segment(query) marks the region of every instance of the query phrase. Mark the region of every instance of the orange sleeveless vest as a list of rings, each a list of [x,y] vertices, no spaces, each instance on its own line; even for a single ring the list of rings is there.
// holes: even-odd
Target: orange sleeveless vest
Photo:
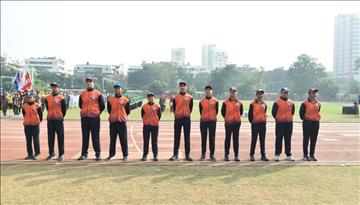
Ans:
[[[40,125],[40,119],[37,111],[41,106],[37,103],[35,103],[31,105],[27,103],[23,104],[23,106],[25,113],[25,115],[23,121],[23,125],[26,126],[36,126]]]
[[[46,98],[48,105],[47,121],[48,120],[63,120],[63,115],[61,109],[61,102],[64,98],[63,96],[59,95],[54,96],[50,95],[49,94]]]

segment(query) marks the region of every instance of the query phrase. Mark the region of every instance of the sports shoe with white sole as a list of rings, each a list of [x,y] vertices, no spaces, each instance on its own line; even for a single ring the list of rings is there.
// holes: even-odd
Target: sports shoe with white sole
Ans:
[[[275,160],[276,161],[280,161],[280,155],[275,155],[274,161]]]
[[[295,159],[291,156],[287,156],[286,159],[288,161],[295,161]]]

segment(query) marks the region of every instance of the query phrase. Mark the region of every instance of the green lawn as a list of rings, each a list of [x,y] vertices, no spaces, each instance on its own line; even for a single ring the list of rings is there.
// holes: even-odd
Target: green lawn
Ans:
[[[321,122],[360,122],[360,116],[350,115],[341,115],[342,109],[342,105],[337,103],[323,102],[321,110],[322,118]],[[199,101],[195,99],[194,104],[194,109],[192,113],[191,117],[193,121],[199,121],[200,117],[198,106]],[[66,119],[79,119],[79,115],[80,109],[70,109],[67,114]],[[174,114],[170,112],[168,102],[166,108],[164,112],[161,120],[169,121],[174,119],[173,115]],[[129,120],[141,120],[140,108],[133,110],[129,116]],[[275,121],[271,115],[272,102],[267,102],[268,106],[268,121]],[[300,108],[301,102],[296,102],[295,121],[300,121],[299,115],[298,113]],[[252,101],[243,101],[244,105],[244,111],[247,113],[249,105]],[[101,118],[106,121],[108,114],[106,111],[102,113]],[[219,121],[223,121],[223,118],[220,113],[219,113],[218,118]],[[220,112],[222,101],[219,106],[219,111]],[[247,119],[245,116],[243,118]]]
[[[360,166],[355,166],[225,166],[216,167],[202,166],[195,166],[137,165],[104,165],[89,164],[85,165],[1,165],[1,204],[61,204],[348,204],[360,204]]]
[[[342,112],[342,104],[330,102],[322,102],[321,113],[322,117],[321,122],[360,122],[360,115],[345,115],[341,114]],[[68,110],[67,114],[65,119],[76,120],[80,119],[80,108],[73,108]],[[192,121],[199,121],[200,117],[198,106],[200,100],[194,100],[194,109],[191,115]],[[167,100],[166,109],[163,114],[161,121],[172,121],[174,118],[173,113],[170,112],[168,102]],[[129,117],[130,120],[141,120],[140,108],[138,108],[134,110],[133,109]],[[299,112],[301,102],[296,102],[295,108],[296,106],[295,116],[294,120],[300,123]],[[268,121],[275,121],[271,115],[272,102],[267,102],[268,106],[268,112],[267,110],[268,117]],[[243,101],[244,107],[244,112],[247,112],[249,105],[252,101]],[[108,114],[106,110],[102,113],[101,118],[103,120],[107,120]],[[218,121],[223,121],[223,118],[220,113],[219,113],[218,117]],[[219,112],[221,108],[222,102],[220,102],[219,106]],[[243,119],[247,121],[247,117],[243,115]],[[46,110],[44,113],[44,118],[46,118]],[[11,110],[10,114],[13,115],[13,113]],[[143,102],[146,103],[146,100]]]

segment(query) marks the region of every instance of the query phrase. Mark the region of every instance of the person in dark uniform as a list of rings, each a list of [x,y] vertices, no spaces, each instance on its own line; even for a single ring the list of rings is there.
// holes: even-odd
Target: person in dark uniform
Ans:
[[[63,160],[64,150],[64,125],[63,121],[66,114],[67,109],[65,100],[63,96],[58,93],[60,93],[60,89],[59,85],[55,82],[50,84],[52,91],[51,95],[46,96],[44,103],[46,108],[48,112],[47,117],[48,140],[49,156],[45,160],[53,160],[55,157],[54,147],[55,139],[55,132],[57,136],[59,156],[57,160],[61,161]]]
[[[42,110],[45,110],[45,97],[47,96],[42,95],[40,99],[41,103]],[[44,92],[44,94],[45,94],[45,93]]]
[[[148,103],[144,105],[143,106],[141,112],[141,116],[143,120],[143,154],[142,161],[146,161],[149,147],[150,134],[151,136],[153,159],[154,161],[158,161],[158,139],[159,125],[159,121],[161,117],[161,109],[160,105],[154,103],[155,99],[155,95],[152,93],[148,93],[147,96]]]
[[[13,109],[14,115],[19,115],[20,113],[20,108],[21,108],[19,93],[15,93],[17,94],[14,94],[13,101]]]
[[[254,155],[258,136],[259,135],[261,158],[262,161],[268,161],[270,160],[266,157],[265,150],[265,146],[266,124],[266,120],[267,114],[266,116],[267,107],[266,103],[263,100],[264,90],[260,89],[256,90],[256,99],[250,104],[248,114],[248,119],[251,124],[251,135],[252,133],[250,152],[250,161],[255,161],[255,159]]]
[[[24,130],[26,138],[27,154],[28,152],[27,158],[26,156],[25,160],[36,160],[40,155],[40,142],[39,138],[40,128],[40,124],[42,121],[42,116],[43,118],[42,112],[41,105],[37,103],[35,103],[35,100],[32,93],[28,93],[25,98],[25,102],[22,107],[23,120]],[[33,151],[32,143],[34,144],[35,156],[33,152]]]
[[[243,106],[242,102],[238,99],[237,98],[237,90],[234,86],[229,89],[230,97],[224,101],[222,105],[221,113],[224,118],[225,122],[225,140],[224,144],[225,148],[225,161],[230,161],[229,156],[229,152],[231,139],[231,135],[233,135],[233,141],[234,157],[235,161],[240,161],[239,156],[239,132],[241,124],[241,117],[243,113]]]
[[[210,161],[216,161],[216,159],[214,155],[215,149],[215,144],[216,126],[218,110],[218,100],[214,97],[212,95],[212,85],[208,85],[204,87],[204,91],[205,97],[199,102],[200,120],[201,143],[202,148],[201,155],[201,159],[199,160],[204,161],[206,158],[206,149],[207,133],[209,133],[209,141],[210,157]]]
[[[172,100],[172,105],[175,117],[174,128],[174,144],[173,155],[170,159],[170,161],[178,160],[178,152],[180,144],[181,132],[182,127],[184,130],[185,153],[185,159],[188,161],[194,161],[190,155],[190,137],[191,121],[190,117],[193,107],[193,97],[189,94],[186,93],[187,87],[186,81],[181,81],[179,84],[179,94],[175,95]]]
[[[309,97],[302,102],[299,113],[301,120],[303,120],[302,127],[303,125],[303,159],[301,160],[308,161],[317,161],[316,157],[315,156],[315,149],[319,130],[321,114],[320,116],[321,103],[316,99],[317,94],[319,90],[315,88],[313,88],[308,90],[308,93]],[[309,159],[308,153],[308,149],[309,141],[310,139],[310,157]]]
[[[128,153],[127,130],[126,122],[130,113],[130,104],[129,99],[122,95],[123,90],[123,86],[121,83],[117,83],[113,86],[115,91],[115,96],[110,97],[107,102],[107,110],[109,114],[109,118],[108,118],[110,125],[110,139],[109,156],[106,160],[112,160],[116,153],[116,144],[117,136],[119,135],[122,152],[123,156],[123,160],[127,161]]]
[[[3,96],[2,97],[2,108],[3,116],[7,116],[8,103],[8,99],[7,94],[8,96],[7,92],[4,92]]]
[[[275,161],[280,161],[280,155],[282,151],[282,142],[284,138],[285,144],[285,148],[286,160],[291,161],[296,161],[292,156],[291,149],[291,140],[293,128],[293,116],[295,112],[295,105],[293,101],[288,98],[290,90],[285,87],[280,89],[281,95],[277,101],[273,103],[272,112],[272,116],[274,117],[276,122],[275,127],[275,133],[276,137],[275,146]]]
[[[95,156],[97,161],[101,160],[101,154],[100,139],[99,135],[100,131],[100,116],[102,112],[105,108],[104,100],[102,94],[98,90],[94,89],[94,83],[91,77],[87,77],[85,80],[87,84],[87,89],[81,92],[79,98],[79,106],[81,110],[80,114],[81,116],[82,138],[82,150],[81,155],[77,160],[82,160],[87,159],[89,142],[90,133],[91,131],[92,142],[95,153]]]

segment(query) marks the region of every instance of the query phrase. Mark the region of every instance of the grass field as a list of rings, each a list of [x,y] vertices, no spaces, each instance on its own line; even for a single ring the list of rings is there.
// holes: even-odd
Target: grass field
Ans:
[[[342,109],[342,105],[337,103],[322,102],[321,110],[322,118],[321,122],[360,122],[360,115],[341,115]],[[191,117],[193,121],[199,121],[200,117],[198,106],[199,101],[195,99],[194,104],[194,109],[192,113]],[[79,119],[79,115],[80,109],[69,109],[66,119]],[[161,120],[174,120],[173,113],[170,112],[169,107],[167,102],[166,110],[164,112]],[[129,116],[129,120],[141,120],[140,108],[133,110]],[[299,111],[301,102],[296,102],[295,121],[300,121],[299,115]],[[268,106],[268,121],[275,121],[271,115],[272,102],[267,102]],[[247,112],[249,107],[250,101],[243,101],[244,105],[244,112]],[[106,111],[102,113],[101,118],[106,121],[108,114]],[[218,118],[219,121],[223,121],[223,118],[219,112]],[[219,111],[220,112],[222,102],[220,104]],[[248,120],[244,115],[246,121]]]
[[[321,113],[322,117],[321,122],[360,122],[360,115],[345,115],[341,114],[342,112],[342,104],[338,103],[328,102],[322,102]],[[76,120],[80,119],[80,108],[72,108],[68,110],[68,111],[65,119],[72,120]],[[194,107],[192,112],[191,117],[193,121],[199,121],[200,117],[199,109],[198,108],[199,100],[194,100]],[[162,121],[170,121],[174,120],[173,113],[170,112],[169,106],[167,100],[166,109],[162,115]],[[131,120],[141,120],[141,108],[136,109],[131,111],[129,118]],[[295,112],[294,121],[300,122],[299,111],[301,102],[296,102],[295,107]],[[268,113],[268,121],[274,121],[273,117],[271,116],[272,102],[267,102],[268,108],[267,115]],[[244,107],[244,112],[248,113],[247,112],[251,101],[243,101]],[[108,114],[105,109],[101,116],[101,120],[108,120]],[[220,101],[219,108],[218,121],[223,121],[223,117],[221,115],[220,111],[222,103]],[[247,117],[243,115],[243,120],[247,121]],[[12,111],[9,111],[10,115],[14,115]],[[44,111],[44,118],[46,118],[46,111]],[[147,103],[145,99],[143,103]]]
[[[199,166],[193,167],[157,165],[104,165],[89,164],[85,165],[1,165],[1,204],[61,204],[276,204],[360,204],[360,166],[240,166],[219,167]]]

